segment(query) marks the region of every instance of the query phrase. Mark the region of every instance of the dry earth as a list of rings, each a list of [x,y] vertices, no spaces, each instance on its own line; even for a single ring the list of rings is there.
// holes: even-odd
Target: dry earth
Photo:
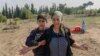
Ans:
[[[24,23],[20,24],[20,28],[12,31],[1,31],[0,29],[0,56],[15,56],[16,52],[21,49],[21,47],[24,43],[27,37],[31,31],[31,30],[35,28],[33,27],[36,27],[36,23],[34,22],[27,22],[29,23]],[[84,43],[88,44],[89,50],[88,51],[84,51],[73,48],[72,48],[74,55],[75,56],[100,56],[100,28],[94,27],[96,28],[93,27],[91,28],[87,28],[87,30],[85,34],[72,34],[73,37],[76,41],[77,42],[80,44]],[[32,52],[30,52],[32,51],[28,52],[25,56],[33,56]]]

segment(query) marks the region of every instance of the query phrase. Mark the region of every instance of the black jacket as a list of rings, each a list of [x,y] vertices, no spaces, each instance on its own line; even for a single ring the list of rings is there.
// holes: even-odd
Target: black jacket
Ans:
[[[25,45],[29,47],[36,46],[37,45],[37,41],[43,33],[45,30],[42,30],[42,31],[37,28],[33,30],[32,30],[29,36],[27,37]],[[34,55],[43,55],[44,51],[44,46],[41,46],[37,48],[32,51],[36,54]],[[40,36],[37,36],[38,35]]]
[[[52,34],[51,36],[53,29],[53,27],[51,27],[45,31],[42,35],[38,41],[38,42],[44,40],[46,40],[45,51],[45,55],[43,56],[50,56],[50,51],[49,44],[51,40],[51,38]],[[64,29],[65,34],[63,34],[66,39],[68,42],[68,46],[66,56],[73,56],[71,49],[72,44],[75,42],[74,40],[70,38],[71,34],[69,29],[66,27],[62,28]],[[62,35],[62,34],[61,33],[61,35]],[[59,36],[60,36],[60,35],[59,34]]]

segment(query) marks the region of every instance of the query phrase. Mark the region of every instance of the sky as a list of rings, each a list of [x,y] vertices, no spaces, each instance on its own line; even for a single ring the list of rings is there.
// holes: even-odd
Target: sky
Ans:
[[[48,7],[52,6],[52,3],[56,3],[58,5],[60,3],[65,4],[66,3],[68,7],[76,7],[82,5],[84,3],[88,3],[86,2],[91,1],[95,4],[90,8],[95,9],[96,9],[100,8],[100,0],[0,0],[0,10],[2,10],[4,5],[5,5],[6,2],[8,6],[8,7],[12,7],[13,6],[15,8],[17,4],[19,7],[23,7],[26,3],[30,5],[32,3],[33,3],[35,8],[39,8],[39,6],[48,6]]]

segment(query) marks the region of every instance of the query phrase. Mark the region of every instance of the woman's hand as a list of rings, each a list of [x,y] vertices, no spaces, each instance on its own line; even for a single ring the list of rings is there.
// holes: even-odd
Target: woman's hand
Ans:
[[[74,43],[72,46],[72,47],[83,50],[88,50],[88,45],[86,44],[78,45],[80,44]]]
[[[84,50],[88,50],[88,45],[86,44],[82,44],[80,47],[80,49]]]

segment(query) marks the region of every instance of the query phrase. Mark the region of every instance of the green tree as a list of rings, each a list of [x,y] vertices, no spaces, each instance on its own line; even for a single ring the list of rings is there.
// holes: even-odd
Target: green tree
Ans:
[[[52,5],[52,7],[50,7],[49,15],[50,14],[51,15],[54,11],[58,10],[58,8],[54,2]]]
[[[64,10],[64,13],[69,15],[69,14],[73,13],[72,12],[71,8],[67,8],[67,6]]]
[[[24,8],[21,9],[21,18],[24,19],[32,19],[33,17],[33,16],[32,12],[28,9],[24,7]]]
[[[6,16],[6,12],[4,6],[3,8],[2,13],[5,17]]]
[[[0,22],[6,22],[7,21],[7,17],[2,15],[1,13],[0,18]]]
[[[8,13],[8,18],[12,18],[12,15],[10,7]]]
[[[14,14],[15,19],[16,17],[20,17],[20,8],[18,6],[17,4]]]
[[[29,5],[27,4],[26,3],[24,7],[27,9],[29,9]]]
[[[92,6],[94,3],[91,1],[90,0],[87,4],[88,6]]]
[[[41,6],[38,11],[38,15],[39,14],[43,12],[43,7]]]
[[[12,18],[14,17],[14,11],[13,6],[11,10]]]
[[[97,12],[100,13],[100,9],[99,8]]]
[[[49,13],[49,9],[48,6],[45,6],[44,11],[47,13]]]
[[[6,16],[8,19],[8,10],[7,3],[5,3],[5,10]]]
[[[58,8],[60,9],[58,10],[64,13],[64,11],[66,4],[59,4],[59,6]]]
[[[35,7],[34,9],[34,4],[32,2],[31,7],[31,12],[34,14],[36,14]]]

